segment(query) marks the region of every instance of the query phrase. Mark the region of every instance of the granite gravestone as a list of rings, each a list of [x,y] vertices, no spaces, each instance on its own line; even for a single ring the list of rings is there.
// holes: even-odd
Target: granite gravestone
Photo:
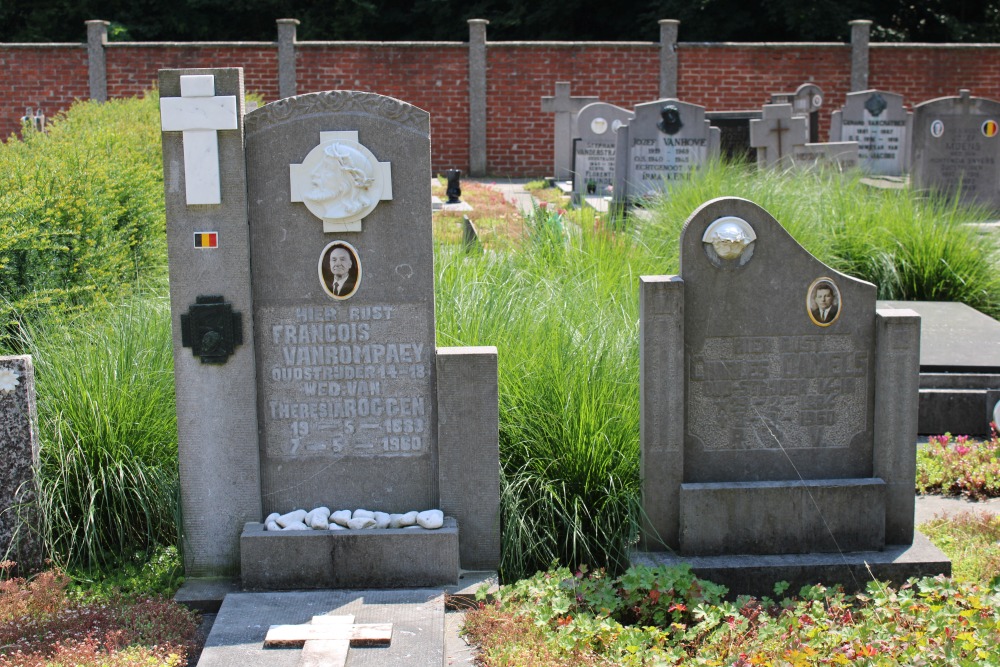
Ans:
[[[218,132],[219,205],[190,205],[186,180],[208,167],[183,165],[185,125],[214,128],[218,97],[242,98],[242,71],[231,69],[161,71],[160,85],[165,131],[163,136],[176,368],[186,569],[190,577],[240,573],[246,587],[286,587],[439,585],[457,579],[457,568],[491,569],[498,559],[498,476],[495,348],[435,348],[428,114],[406,103],[369,93],[332,91],[288,98],[236,117],[236,130]],[[400,529],[294,534],[264,531],[260,521],[265,515],[319,507],[397,512],[442,508],[450,518],[442,530]],[[194,89],[200,102],[181,119],[171,117]]]
[[[857,142],[859,163],[863,170],[873,175],[900,176],[908,171],[910,154],[909,145],[912,132],[912,113],[904,110],[902,95],[876,90],[848,93],[845,107],[832,113],[831,119],[830,142]]]
[[[963,89],[957,97],[944,97],[924,102],[914,106],[912,176],[914,187],[937,191],[951,195],[958,194],[963,202],[985,205],[995,210],[1000,209],[1000,114],[1000,102],[971,96],[970,91]]]
[[[570,96],[571,83],[567,82],[556,82],[554,96],[542,96],[541,107],[542,112],[554,113],[553,166],[555,179],[563,181],[572,179],[572,163],[573,139],[577,134],[577,115],[586,105],[599,101],[594,97]]]
[[[4,463],[0,468],[0,560],[11,560],[17,563],[16,575],[23,576],[39,570],[43,562],[41,544],[33,528],[37,517],[35,475],[38,464],[39,450],[33,368],[31,356],[1,356],[0,361],[0,459]]]
[[[619,128],[631,121],[633,113],[623,108],[602,102],[597,102],[588,105],[581,109],[577,117],[577,136],[574,141],[573,191],[577,196],[588,195],[603,195],[609,186],[613,185],[615,164],[616,134]]]
[[[710,126],[703,107],[673,99],[663,99],[636,106],[632,122],[620,128],[617,135],[615,180],[614,189],[616,200],[627,202],[665,191],[671,183],[681,181],[694,169],[710,160],[718,158],[720,149],[720,130]]]
[[[819,111],[824,101],[823,91],[815,83],[803,83],[792,93],[777,93],[771,95],[771,104],[791,104],[795,115],[803,117],[806,121],[807,135],[810,142],[818,142],[819,138],[818,132],[819,116]]]
[[[837,565],[845,552],[880,552],[913,542],[915,454],[917,415],[919,317],[910,310],[876,311],[874,286],[837,272],[808,254],[765,210],[743,199],[723,198],[706,203],[688,219],[681,236],[680,276],[641,277],[641,436],[645,550],[668,548],[687,558],[751,555],[741,566],[772,581],[831,574],[809,570],[817,554],[836,554],[827,562]],[[723,567],[714,569],[701,564],[737,592],[755,588]],[[847,582],[879,558],[867,553],[849,574]],[[879,563],[890,576],[913,573]]]
[[[808,130],[806,118],[793,114],[792,104],[783,103],[763,105],[761,118],[750,120],[750,146],[757,149],[757,164],[759,168],[780,167],[790,167],[793,152],[796,147],[803,147],[808,141]]]

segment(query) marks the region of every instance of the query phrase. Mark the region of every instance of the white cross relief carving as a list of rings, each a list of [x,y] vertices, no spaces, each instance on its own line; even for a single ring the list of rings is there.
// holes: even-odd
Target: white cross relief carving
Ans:
[[[278,625],[270,626],[263,647],[296,647],[301,646],[303,650],[299,662],[299,667],[340,667],[346,664],[349,646],[370,646],[387,645],[391,642],[392,624],[373,624],[353,625],[354,615],[344,616],[313,616],[311,624],[299,625]]]
[[[389,162],[381,162],[363,145],[358,142],[358,131],[337,131],[333,132],[321,132],[319,144],[309,152],[301,164],[289,164],[291,201],[304,203],[308,210],[324,222],[324,232],[362,232],[361,220],[382,201],[392,199],[391,166]]]
[[[220,174],[218,141],[218,130],[237,130],[237,104],[235,96],[215,96],[215,77],[211,75],[182,75],[180,79],[181,97],[169,97],[160,99],[161,127],[162,131],[179,131],[183,132],[184,166],[187,205],[221,204]]]

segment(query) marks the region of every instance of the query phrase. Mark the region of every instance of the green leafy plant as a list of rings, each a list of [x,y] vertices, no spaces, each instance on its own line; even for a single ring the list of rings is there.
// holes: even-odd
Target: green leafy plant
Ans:
[[[948,434],[930,437],[926,445],[917,448],[916,492],[923,494],[936,494],[981,499],[1000,496],[1000,441],[994,428],[991,437],[986,441]]]

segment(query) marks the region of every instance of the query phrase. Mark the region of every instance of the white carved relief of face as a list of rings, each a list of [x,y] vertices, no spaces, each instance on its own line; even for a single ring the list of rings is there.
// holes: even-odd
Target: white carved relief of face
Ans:
[[[354,266],[349,252],[344,248],[338,247],[332,250],[329,257],[329,263],[331,272],[337,281],[344,279],[348,276],[349,270]]]
[[[326,217],[342,217],[353,213],[367,206],[371,201],[365,196],[374,181],[372,167],[369,160],[358,151],[342,144],[334,143],[324,148],[324,157],[309,174],[311,189],[304,193],[303,197],[308,200],[326,205]]]

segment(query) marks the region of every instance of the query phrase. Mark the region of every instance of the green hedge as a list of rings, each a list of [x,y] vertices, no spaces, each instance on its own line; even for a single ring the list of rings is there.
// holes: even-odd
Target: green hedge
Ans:
[[[53,120],[44,134],[27,129],[22,140],[12,136],[0,148],[0,253],[0,343],[11,344],[18,316],[33,321],[42,316],[65,316],[99,304],[116,301],[119,295],[152,278],[161,282],[166,270],[166,254],[161,151],[159,147],[158,96],[148,95],[142,99],[115,100],[105,103],[79,102]]]

